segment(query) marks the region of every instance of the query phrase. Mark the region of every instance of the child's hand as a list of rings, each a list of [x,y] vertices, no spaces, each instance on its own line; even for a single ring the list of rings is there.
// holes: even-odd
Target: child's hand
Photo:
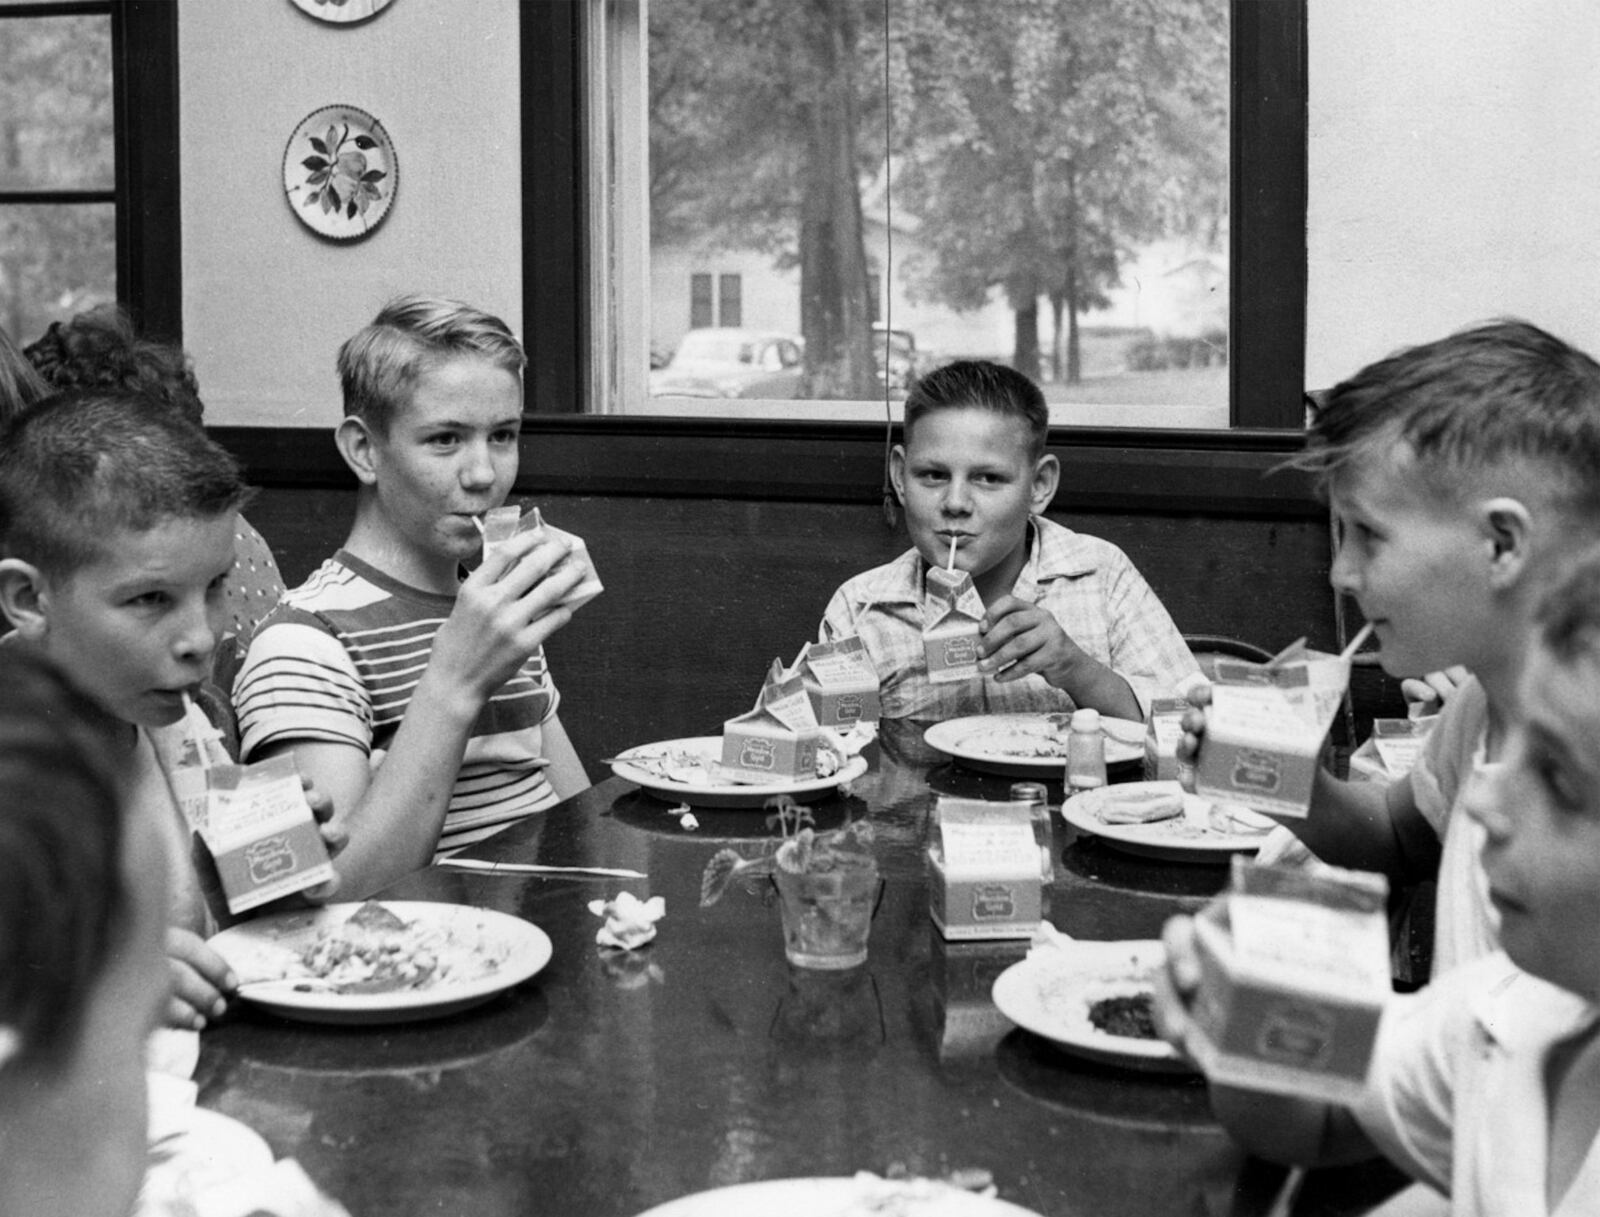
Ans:
[[[1445,703],[1469,677],[1467,669],[1459,664],[1443,670],[1429,673],[1419,678],[1407,678],[1401,682],[1401,691],[1412,717],[1431,715],[1439,712]]]
[[[979,670],[1002,683],[1021,679],[1031,674],[1041,674],[1053,687],[1062,687],[1071,670],[1085,654],[1065,632],[1053,615],[1038,606],[1007,595],[990,606],[980,627],[981,634]]]
[[[341,821],[336,819],[334,806],[331,798],[316,788],[310,777],[302,775],[302,784],[307,802],[317,823],[321,837],[330,859],[336,858],[348,844],[349,836]],[[307,902],[318,904],[326,903],[336,897],[339,887],[339,876],[300,892]]]
[[[497,547],[461,585],[454,608],[435,637],[428,673],[447,679],[466,692],[476,707],[511,677],[531,653],[571,619],[571,611],[558,603],[580,583],[587,572],[581,563],[565,562],[571,547],[560,539],[540,540],[537,532],[524,532]]]
[[[1188,1047],[1191,1028],[1190,1010],[1200,983],[1200,961],[1194,945],[1193,918],[1185,916],[1170,918],[1163,931],[1166,960],[1164,967],[1155,973],[1153,986],[1152,1017],[1158,1033],[1186,1057],[1193,1059]]]
[[[210,1020],[221,1016],[227,1009],[227,997],[237,990],[238,981],[227,962],[194,932],[177,927],[168,927],[166,945],[173,981],[166,1017],[166,1025],[184,1029],[202,1030]]]
[[[1205,734],[1207,719],[1205,708],[1210,704],[1212,697],[1211,684],[1202,681],[1191,687],[1186,695],[1191,707],[1186,710],[1182,721],[1183,735],[1178,745],[1177,756],[1180,761],[1189,764],[1195,763]]]

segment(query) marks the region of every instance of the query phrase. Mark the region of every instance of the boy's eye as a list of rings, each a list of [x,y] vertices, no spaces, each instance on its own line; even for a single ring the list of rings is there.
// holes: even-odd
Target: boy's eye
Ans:
[[[169,598],[166,592],[154,590],[140,593],[129,598],[127,602],[130,606],[141,608],[156,608],[164,606],[169,603]]]
[[[503,445],[515,444],[519,438],[517,429],[508,428],[494,431],[491,435],[491,442]]]
[[[437,448],[449,448],[455,446],[459,439],[454,433],[441,433],[428,436],[424,442],[429,446]]]

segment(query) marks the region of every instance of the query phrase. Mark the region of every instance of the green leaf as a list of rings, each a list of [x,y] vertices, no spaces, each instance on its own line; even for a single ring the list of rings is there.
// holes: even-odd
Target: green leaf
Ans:
[[[328,163],[325,158],[318,156],[311,156],[303,159],[301,163],[304,168],[308,170],[317,170],[326,168]]]
[[[386,172],[381,170],[372,169],[367,171],[361,175],[361,181],[365,183],[370,183],[379,181],[387,176]]]
[[[377,141],[371,137],[363,134],[356,137],[354,141],[358,149],[367,150],[372,150],[379,146]]]
[[[329,146],[322,140],[315,136],[309,136],[309,141],[315,150],[325,155],[329,154]]]
[[[307,179],[307,185],[318,186],[328,180],[330,173],[328,169],[325,168],[315,173],[311,174]]]
[[[346,219],[352,219],[356,216],[357,206],[355,200],[353,199],[347,204],[346,211]]]

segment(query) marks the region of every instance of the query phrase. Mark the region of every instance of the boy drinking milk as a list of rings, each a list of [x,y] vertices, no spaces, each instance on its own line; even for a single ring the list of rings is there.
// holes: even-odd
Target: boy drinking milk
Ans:
[[[131,814],[149,819],[167,840],[172,904],[168,945],[175,985],[170,1021],[195,1028],[222,1011],[234,981],[224,961],[203,942],[225,915],[220,892],[203,883],[189,827],[175,797],[164,762],[185,730],[186,701],[209,676],[224,617],[226,580],[233,563],[238,508],[248,495],[236,463],[194,424],[165,406],[125,389],[81,391],[55,396],[17,417],[0,437],[0,609],[15,628],[16,645],[37,647],[61,666],[117,723],[116,737],[132,763]],[[314,812],[325,818],[327,801],[308,793]],[[337,847],[338,830],[324,825],[324,838]]]
[[[282,601],[255,634],[234,687],[244,757],[250,761],[290,751],[346,821],[350,843],[336,862],[344,893],[361,898],[431,861],[437,850],[464,846],[587,786],[587,779],[557,715],[558,699],[541,644],[572,615],[560,602],[586,575],[564,542],[522,532],[488,554],[465,579],[461,567],[483,552],[478,519],[508,496],[518,469],[524,351],[502,320],[453,301],[410,295],[392,302],[338,351],[345,415],[335,434],[340,453],[359,481],[355,521],[343,547]]]
[[[1152,698],[1175,695],[1199,677],[1198,667],[1168,613],[1122,550],[1102,540],[1072,531],[1043,517],[1061,476],[1057,458],[1045,451],[1049,412],[1039,387],[1007,367],[983,361],[959,361],[933,371],[916,383],[906,401],[903,442],[892,449],[890,473],[914,547],[897,560],[852,578],[835,592],[820,626],[821,641],[859,634],[879,675],[883,714],[889,718],[942,719],[976,713],[1094,709],[1114,717],[1141,720]],[[969,574],[983,605],[976,677],[951,683],[931,681],[923,637],[929,571],[947,567]]]
[[[1449,1195],[1452,1214],[1580,1215],[1600,1211],[1600,956],[1594,945],[1600,938],[1600,550],[1581,557],[1532,614],[1534,633],[1518,672],[1513,711],[1498,722],[1502,761],[1493,779],[1473,784],[1460,809],[1476,826],[1487,896],[1499,914],[1502,952],[1486,955],[1413,994],[1394,999],[1384,1012],[1364,1097],[1353,1110],[1213,1085],[1212,1104],[1221,1122],[1253,1151],[1275,1159],[1308,1163],[1368,1156],[1375,1147],[1423,1182]],[[1191,921],[1177,918],[1167,929],[1169,968],[1157,981],[1156,1018],[1165,1036],[1183,1048],[1192,1029],[1188,1011],[1200,979]]]
[[[1525,655],[1525,643],[1540,581],[1600,535],[1600,364],[1527,322],[1499,321],[1400,352],[1357,373],[1328,393],[1299,463],[1319,474],[1338,529],[1332,584],[1355,598],[1373,626],[1384,670],[1404,678],[1464,664],[1473,676],[1450,695],[1412,773],[1386,786],[1343,782],[1319,771],[1308,817],[1289,825],[1317,858],[1411,882],[1439,872],[1433,961],[1436,974],[1496,949],[1496,919],[1478,863],[1482,832],[1456,810],[1476,770],[1499,758]],[[1202,747],[1203,720],[1191,711],[1189,745]]]

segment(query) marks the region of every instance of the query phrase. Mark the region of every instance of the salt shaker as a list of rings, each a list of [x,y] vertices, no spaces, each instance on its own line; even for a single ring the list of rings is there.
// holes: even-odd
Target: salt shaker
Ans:
[[[1072,713],[1067,743],[1066,784],[1070,791],[1076,793],[1104,786],[1107,781],[1104,741],[1100,725],[1100,716],[1097,710],[1085,708],[1076,710]]]
[[[1036,842],[1040,850],[1042,882],[1049,885],[1054,879],[1052,828],[1047,790],[1041,782],[1018,782],[1011,785],[1009,795],[1011,803],[1026,805],[1029,809]]]

